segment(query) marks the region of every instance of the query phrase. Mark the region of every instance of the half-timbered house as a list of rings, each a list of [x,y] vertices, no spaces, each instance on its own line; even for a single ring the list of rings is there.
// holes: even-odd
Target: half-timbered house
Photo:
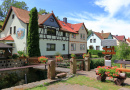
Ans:
[[[69,53],[68,49],[69,47],[69,34],[67,30],[63,29],[62,28],[58,21],[53,12],[51,13],[42,15],[38,15],[39,34],[39,44],[41,55],[45,56],[49,56],[54,55],[58,52],[62,54],[63,55],[68,55]],[[5,43],[13,46],[14,47],[12,51],[12,53],[17,53],[17,51],[25,51],[27,54],[27,37],[28,33],[29,19],[29,11],[28,11],[14,7],[10,7],[10,9],[6,18],[3,26],[2,29],[0,42],[4,42]],[[9,37],[8,40],[7,40],[3,38]]]

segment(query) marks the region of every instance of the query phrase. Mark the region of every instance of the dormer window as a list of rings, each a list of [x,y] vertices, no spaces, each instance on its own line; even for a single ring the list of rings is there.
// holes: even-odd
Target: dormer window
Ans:
[[[12,16],[12,19],[14,19],[14,13]]]

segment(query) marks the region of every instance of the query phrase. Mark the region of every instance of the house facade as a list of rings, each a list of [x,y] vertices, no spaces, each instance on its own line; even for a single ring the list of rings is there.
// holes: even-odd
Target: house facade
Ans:
[[[87,34],[88,32],[84,24],[85,23],[72,24],[67,22],[67,18],[63,18],[63,21],[59,21],[59,22],[62,27],[62,29],[66,30],[70,32],[73,32],[69,34],[69,54],[73,54],[72,53],[79,55],[87,52]]]
[[[101,50],[102,50],[103,46],[101,46],[101,40],[104,39],[113,39],[111,33],[105,33],[102,31],[101,33],[92,31],[92,32],[87,39],[87,49]]]
[[[61,26],[58,21],[53,12],[52,13],[43,15],[38,15],[39,34],[39,45],[40,51],[42,56],[49,56],[54,55],[58,52],[62,54],[63,55],[68,55],[69,53],[68,49],[69,47],[69,31],[63,30]],[[5,42],[3,43],[8,44],[14,47],[12,51],[12,53],[17,53],[19,51],[25,51],[23,52],[27,53],[27,37],[28,33],[29,19],[29,11],[28,11],[21,9],[13,7],[11,7],[9,11],[6,19],[2,28],[1,36],[0,38],[0,42]],[[4,39],[7,37],[8,37],[8,39]]]
[[[130,45],[130,40],[129,36],[127,40],[126,38],[126,43],[127,43],[129,47]]]
[[[117,43],[117,45],[119,45],[121,41],[122,42],[126,42],[126,39],[124,35],[113,35],[113,39],[115,39]]]

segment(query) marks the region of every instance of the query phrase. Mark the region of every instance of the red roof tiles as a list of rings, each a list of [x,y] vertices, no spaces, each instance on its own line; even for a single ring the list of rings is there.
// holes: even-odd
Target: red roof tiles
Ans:
[[[10,36],[12,35],[8,35],[8,36],[1,38],[0,39],[0,40],[4,40],[13,41],[15,40]]]
[[[123,41],[125,37],[124,35],[119,36],[115,35],[112,35],[118,40]]]
[[[111,33],[102,33],[104,34],[97,32],[93,32],[101,39],[103,39],[108,38]]]

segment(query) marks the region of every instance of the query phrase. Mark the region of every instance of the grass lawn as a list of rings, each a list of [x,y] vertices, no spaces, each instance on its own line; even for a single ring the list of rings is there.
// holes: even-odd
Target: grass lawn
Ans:
[[[122,86],[116,86],[113,81],[107,80],[105,81],[107,82],[101,82],[96,80],[96,79],[84,76],[83,76],[79,75],[81,76],[76,76],[65,81],[62,81],[55,84],[57,84],[61,83],[68,84],[72,84],[73,85],[74,84],[85,85],[89,87],[93,87],[98,89],[101,90],[117,90],[121,88],[122,88]],[[47,88],[46,87],[41,85],[42,86],[40,86],[30,89],[27,90],[46,90]],[[130,86],[123,86],[123,87],[130,88]]]

